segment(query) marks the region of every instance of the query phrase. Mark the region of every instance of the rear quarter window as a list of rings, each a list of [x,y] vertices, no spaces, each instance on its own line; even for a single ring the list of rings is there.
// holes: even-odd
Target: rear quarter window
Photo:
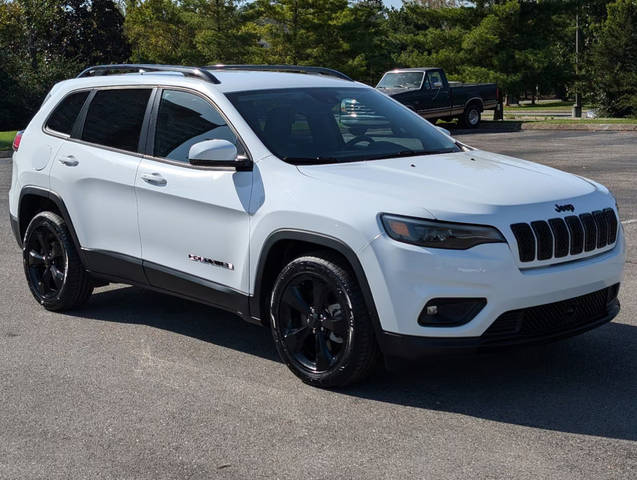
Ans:
[[[90,92],[88,91],[83,91],[71,94],[64,98],[57,106],[49,117],[46,124],[46,128],[52,131],[70,135],[75,121]]]

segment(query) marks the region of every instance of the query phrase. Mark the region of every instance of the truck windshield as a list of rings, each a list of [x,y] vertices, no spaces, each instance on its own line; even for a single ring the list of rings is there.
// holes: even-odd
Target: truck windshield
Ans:
[[[429,123],[385,95],[371,88],[356,87],[352,88],[315,88],[277,89],[226,93],[229,99],[267,148],[282,160],[297,164],[328,163],[346,162],[454,152],[461,151],[453,139],[439,131]]]
[[[423,72],[388,72],[381,79],[376,88],[383,89],[393,89],[402,88],[419,89],[421,86],[424,74]]]

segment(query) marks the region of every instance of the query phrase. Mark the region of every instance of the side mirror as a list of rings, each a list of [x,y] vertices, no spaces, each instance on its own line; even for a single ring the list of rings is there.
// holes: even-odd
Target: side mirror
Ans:
[[[188,156],[190,164],[199,166],[222,167],[233,167],[239,170],[245,170],[251,165],[251,161],[246,157],[238,156],[236,146],[227,140],[218,139],[207,140],[196,143],[190,147]]]
[[[448,130],[442,127],[436,126],[436,129],[442,133],[447,136],[451,136],[451,132]]]
[[[235,161],[237,154],[237,149],[232,143],[226,140],[218,139],[208,140],[196,143],[190,147],[188,157],[191,164],[196,165],[202,165],[212,163],[230,161]]]

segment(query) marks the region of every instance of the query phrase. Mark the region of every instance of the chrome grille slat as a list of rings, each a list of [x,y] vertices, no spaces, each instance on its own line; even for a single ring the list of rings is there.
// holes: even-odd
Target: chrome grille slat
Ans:
[[[578,217],[574,215],[565,218],[565,221],[569,229],[570,239],[570,255],[576,255],[582,253],[584,245],[584,232],[583,227]]]
[[[614,212],[611,208],[607,208],[603,210],[607,221],[608,229],[608,244],[612,244],[616,241],[618,222],[617,218]]]
[[[510,224],[511,230],[517,242],[518,252],[520,262],[542,261],[554,258],[563,258],[603,248],[616,242],[619,223],[614,210],[610,208],[560,218],[552,218],[548,220],[539,220],[526,223]]]
[[[537,260],[545,260],[551,258],[553,255],[553,236],[550,228],[546,221],[534,221],[530,223],[536,237],[537,243]]]
[[[554,245],[554,253],[556,258],[560,258],[568,255],[569,249],[569,241],[570,241],[568,229],[563,219],[559,218],[553,218],[548,220],[551,228],[555,242]]]
[[[584,248],[586,252],[594,250],[597,244],[597,230],[593,216],[589,213],[585,213],[580,215],[580,219],[584,228],[585,237]]]
[[[603,248],[607,243],[608,236],[607,225],[607,221],[605,216],[602,211],[594,211],[592,213],[596,226],[598,234],[597,237],[597,248]]]
[[[518,245],[519,257],[521,262],[528,262],[535,259],[535,239],[530,226],[525,223],[511,224],[511,228]]]

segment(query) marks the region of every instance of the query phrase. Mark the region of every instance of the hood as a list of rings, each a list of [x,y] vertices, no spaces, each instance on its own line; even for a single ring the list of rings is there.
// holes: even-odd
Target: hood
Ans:
[[[418,88],[378,88],[376,89],[387,95],[392,97],[396,95],[399,95],[403,93],[414,91],[418,91],[420,89]]]
[[[375,194],[391,200],[388,207],[380,207],[381,211],[387,208],[396,208],[397,204],[406,206],[401,213],[426,209],[436,219],[460,220],[466,215],[493,215],[507,212],[519,214],[520,205],[548,204],[547,216],[551,214],[553,204],[598,192],[593,184],[580,177],[542,165],[501,155],[476,150],[468,152],[389,159],[341,164],[298,166],[301,173],[325,182],[342,185],[354,196],[357,189],[367,197]]]

